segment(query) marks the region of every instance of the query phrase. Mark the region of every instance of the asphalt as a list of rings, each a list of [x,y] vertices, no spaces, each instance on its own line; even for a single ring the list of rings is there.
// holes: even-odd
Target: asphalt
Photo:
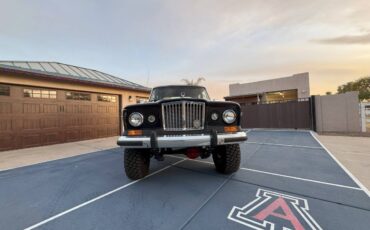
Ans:
[[[303,229],[370,229],[370,197],[341,167],[312,136],[308,131],[249,131],[249,140],[241,145],[242,155],[241,169],[233,175],[222,175],[215,172],[211,159],[193,161],[183,159],[182,155],[167,157],[164,162],[151,161],[151,173],[147,178],[134,182],[126,178],[123,168],[123,158],[122,149],[116,148],[68,158],[0,172],[0,229],[194,229]]]

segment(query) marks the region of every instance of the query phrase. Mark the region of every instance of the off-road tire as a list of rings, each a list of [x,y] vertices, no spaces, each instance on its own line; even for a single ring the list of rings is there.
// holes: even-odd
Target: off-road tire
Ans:
[[[230,174],[237,171],[239,169],[240,165],[240,161],[241,157],[240,152],[240,148],[239,144],[234,144],[230,145],[225,145],[216,147],[212,154],[213,160],[217,171],[224,174]]]
[[[124,152],[124,166],[127,177],[133,180],[137,180],[145,177],[149,172],[150,160],[150,156],[149,151],[144,150],[140,149],[125,149]]]

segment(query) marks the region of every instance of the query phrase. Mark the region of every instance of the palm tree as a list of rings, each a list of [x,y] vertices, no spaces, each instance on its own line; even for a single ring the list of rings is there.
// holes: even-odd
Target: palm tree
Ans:
[[[183,81],[188,85],[195,85],[195,86],[199,85],[202,81],[205,81],[205,78],[201,77],[200,77],[194,82],[193,78],[192,80],[186,79],[182,79],[182,81]]]

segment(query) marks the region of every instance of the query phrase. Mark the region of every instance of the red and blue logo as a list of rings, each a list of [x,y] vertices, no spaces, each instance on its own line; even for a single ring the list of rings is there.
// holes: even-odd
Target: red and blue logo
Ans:
[[[267,229],[271,230],[280,229],[286,230],[291,229],[301,230],[306,229],[320,230],[322,229],[309,213],[309,208],[307,200],[302,198],[266,190],[262,189],[258,189],[256,195],[256,199],[249,203],[243,207],[238,207],[234,206],[228,215],[228,219],[257,230],[263,230]]]

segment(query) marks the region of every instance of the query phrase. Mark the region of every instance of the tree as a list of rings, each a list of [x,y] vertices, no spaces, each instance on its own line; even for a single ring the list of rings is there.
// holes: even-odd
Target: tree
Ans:
[[[348,83],[339,86],[337,90],[338,95],[339,94],[351,91],[359,91],[359,99],[362,100],[366,100],[370,99],[370,76],[367,76],[351,82],[346,82]]]
[[[327,91],[326,94],[327,95],[332,95],[332,92],[331,91]]]
[[[183,81],[188,85],[198,85],[203,81],[204,81],[206,80],[202,77],[199,78],[194,82],[193,78],[192,80],[186,79],[182,79],[182,81]]]

